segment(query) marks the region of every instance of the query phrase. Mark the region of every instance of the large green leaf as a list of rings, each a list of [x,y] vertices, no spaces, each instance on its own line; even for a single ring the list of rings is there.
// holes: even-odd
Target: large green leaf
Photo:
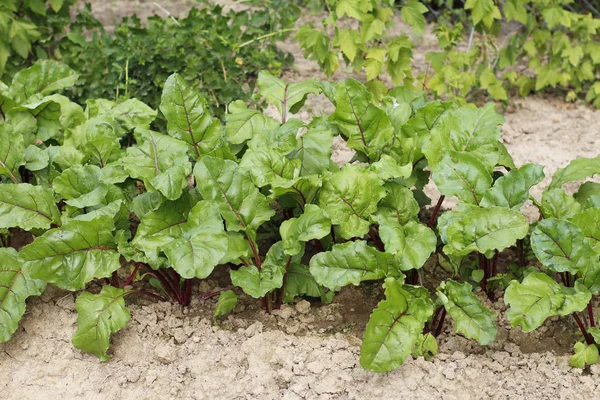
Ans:
[[[75,165],[61,172],[63,173],[55,178],[52,183],[53,190],[65,199],[67,204],[75,207],[82,208],[91,206],[95,206],[102,203],[108,191],[108,186],[99,182],[102,175],[102,171],[99,167],[92,165],[80,166],[82,165]]]
[[[390,119],[384,111],[372,103],[372,94],[358,80],[348,79],[336,86],[335,95],[336,110],[330,117],[330,121],[338,127],[344,136],[348,138],[348,147],[366,154],[373,161],[377,161],[384,149],[391,145],[394,132]]]
[[[406,357],[410,355],[423,330],[424,324],[433,315],[433,306],[430,300],[415,296],[402,287],[402,282],[389,278],[384,283],[386,299],[380,302],[373,312],[367,325],[361,349],[360,364],[366,369],[377,372],[385,372],[393,370],[402,364]]]
[[[554,188],[559,188],[565,183],[573,181],[582,180],[600,173],[600,155],[594,158],[578,158],[572,161],[570,164],[563,168],[557,170],[553,176],[552,182],[549,186],[549,189]]]
[[[531,235],[531,246],[539,261],[547,267],[556,272],[563,272],[568,271],[575,274],[595,257],[596,261],[598,257],[593,251],[580,228],[570,222],[551,218],[540,221],[536,226]]]
[[[492,177],[487,167],[482,163],[478,157],[472,154],[459,152],[452,152],[444,157],[439,163],[432,167],[433,171],[432,177],[441,193],[447,196],[455,196],[460,200],[472,204],[479,204],[485,193],[490,187],[492,183]]]
[[[23,142],[23,138],[21,134],[15,131],[11,125],[5,123],[0,125],[0,175],[4,175],[10,178],[15,183],[21,183],[21,178],[18,170],[21,165],[25,164],[24,153],[25,150]]]
[[[65,224],[59,229],[51,229],[43,235],[36,238],[34,242],[23,248],[21,252],[21,257],[24,262],[24,272],[29,276],[35,279],[40,279],[67,290],[77,290],[84,289],[86,284],[95,278],[109,277],[112,273],[120,268],[119,255],[113,234],[114,226],[113,220],[107,215],[91,221],[72,220]]]
[[[0,248],[0,343],[8,341],[17,328],[17,326],[25,311],[27,297],[40,295],[44,290],[46,286],[46,282],[39,280],[30,278],[22,273],[22,263],[16,250],[12,248]]]
[[[141,129],[149,129],[151,122],[157,117],[157,112],[144,103],[136,99],[130,99],[117,104],[106,114],[117,122],[116,131],[119,136],[123,136],[128,133],[133,131],[138,128]]]
[[[409,221],[417,218],[420,208],[411,190],[395,182],[387,182],[384,187],[388,193],[379,204],[377,210],[373,215],[372,219],[382,225],[385,221],[394,221],[402,225]]]
[[[225,115],[226,124],[225,133],[227,140],[232,144],[240,144],[248,140],[252,139],[255,133],[263,131],[269,131],[276,128],[278,124],[273,120],[265,116],[258,110],[247,108],[246,104],[241,100],[237,100],[229,104],[228,109],[228,114]]]
[[[321,174],[328,169],[331,161],[333,132],[328,126],[321,125],[309,126],[308,131],[299,137],[297,146],[291,156],[292,157],[301,161],[300,166],[300,176],[306,176],[316,174]]]
[[[435,234],[431,229],[424,225],[411,220],[404,225],[402,225],[395,221],[387,221],[378,227],[381,239],[384,244],[386,252],[395,255],[399,264],[400,270],[405,271],[421,268],[435,250],[437,243],[437,238]]]
[[[300,164],[300,160],[290,159],[269,148],[258,150],[250,150],[246,151],[240,162],[239,166],[243,169],[251,176],[253,181],[256,186],[261,187],[268,185],[275,187],[288,187],[292,185],[294,180],[299,174]]]
[[[130,319],[130,314],[125,305],[124,298],[129,292],[124,290],[107,285],[103,287],[100,293],[94,294],[87,292],[83,292],[77,299],[75,305],[78,314],[77,329],[72,339],[73,345],[79,349],[95,355],[102,361],[108,361],[110,358],[107,353],[110,343],[110,335],[124,328]]]
[[[340,226],[340,235],[346,239],[365,236],[369,229],[368,217],[377,210],[377,203],[387,194],[381,182],[375,173],[366,171],[363,167],[346,164],[340,171],[333,174],[324,182],[323,187],[319,195],[319,206],[330,216],[332,223]]]
[[[350,284],[359,285],[361,281],[381,279],[388,276],[397,277],[402,277],[397,261],[391,254],[379,252],[364,241],[352,241],[346,243],[334,245],[331,251],[319,253],[312,257],[310,261],[310,272],[318,283],[331,289],[336,289]]]
[[[497,333],[497,328],[495,324],[495,313],[482,305],[480,301],[472,292],[472,287],[468,282],[460,283],[451,280],[442,283],[437,293],[446,310],[455,322],[456,331],[468,338],[475,339],[482,345],[486,345],[491,343],[495,340]]]
[[[401,13],[404,20],[415,30],[419,32],[424,32],[425,24],[425,19],[424,15],[428,10],[428,8],[420,2],[416,0],[410,0],[404,4],[401,9]]]
[[[123,166],[133,178],[142,180],[149,191],[158,191],[168,199],[174,200],[180,197],[183,190],[188,184],[187,177],[191,172],[191,164],[186,154],[187,146],[184,142],[156,132],[137,129],[136,133],[137,147],[128,147],[126,156],[122,160]]]
[[[580,203],[575,200],[573,196],[568,195],[560,188],[552,188],[554,189],[549,189],[543,192],[542,197],[541,214],[546,218],[567,219],[572,217],[581,211],[582,207]]]
[[[505,293],[504,300],[510,307],[507,313],[507,317],[513,327],[520,325],[524,332],[530,332],[541,326],[546,319],[552,316],[558,315],[562,316],[583,310],[591,298],[591,294],[584,286],[577,283],[575,289],[566,287],[557,283],[546,274],[539,272],[533,272],[526,276],[522,283],[515,280],[511,282]]]
[[[273,76],[268,71],[261,71],[258,76],[257,85],[260,91],[260,94],[276,107],[282,117],[284,123],[287,119],[287,114],[290,113],[294,114],[298,112],[304,104],[309,94],[318,95],[322,91],[314,79],[307,80],[295,83],[287,83]]]
[[[201,201],[191,210],[183,227],[183,237],[161,246],[174,269],[185,279],[198,278],[203,279],[209,276],[214,268],[227,253],[229,241],[216,203],[209,201]]]
[[[19,72],[14,76],[10,90],[12,99],[18,104],[22,104],[32,96],[37,95],[43,96],[74,85],[79,75],[66,65],[55,61],[41,61],[28,68]]]
[[[444,253],[456,255],[466,255],[472,252],[484,253],[493,250],[501,251],[515,244],[518,239],[523,239],[529,231],[529,225],[526,217],[519,213],[510,209],[499,207],[482,208],[474,206],[466,215],[448,226],[446,233],[448,240],[447,246],[444,247]]]
[[[265,197],[252,182],[251,178],[233,161],[206,156],[198,161],[194,169],[194,175],[198,185],[198,189],[204,199],[213,199],[219,204],[220,211],[227,224],[227,231],[244,231],[250,238],[254,238],[258,227],[275,215],[275,211],[270,207],[269,203]]]
[[[331,221],[325,212],[316,205],[312,204],[307,204],[303,213],[297,218],[292,218],[282,223],[280,227],[280,231],[285,253],[289,255],[293,255],[297,254],[303,250],[303,243],[313,239],[321,239],[330,233],[331,225]]]
[[[223,136],[223,131],[220,122],[210,115],[207,102],[198,92],[191,88],[179,74],[175,73],[169,77],[165,83],[161,100],[160,109],[167,120],[167,128],[169,135],[184,141],[190,145],[192,152],[196,157],[213,151]]]
[[[42,229],[48,229],[53,223],[57,223],[60,219],[60,214],[54,200],[52,190],[24,183],[19,185],[5,184],[0,185],[0,229],[4,228],[19,227],[25,230],[29,230],[37,228]]]
[[[582,205],[583,209],[596,208],[600,208],[600,183],[592,182],[586,182],[580,186],[578,191],[574,194],[574,198]]]
[[[600,253],[600,208],[591,208],[573,216],[570,220],[572,223],[579,227],[590,244],[596,251],[598,253]]]
[[[480,205],[484,207],[497,206],[510,208],[518,212],[529,198],[529,191],[531,187],[541,182],[544,177],[543,167],[536,164],[526,164],[519,168],[512,170],[494,182],[493,187],[485,193]]]

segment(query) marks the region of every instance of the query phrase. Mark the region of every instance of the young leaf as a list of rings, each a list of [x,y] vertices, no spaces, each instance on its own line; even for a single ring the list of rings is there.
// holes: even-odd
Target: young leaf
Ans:
[[[269,148],[258,150],[250,150],[246,151],[239,164],[240,168],[244,169],[252,178],[255,185],[259,187],[263,187],[267,185],[274,187],[288,187],[292,185],[294,178],[298,176],[301,162],[298,160],[288,158]]]
[[[577,226],[572,223],[567,221],[551,218],[540,221],[536,226],[531,235],[531,246],[536,256],[541,263],[555,272],[563,272],[568,271],[573,274],[577,274],[581,267],[585,266],[588,261],[597,256],[586,241],[582,231]]]
[[[591,208],[575,215],[569,220],[574,224],[580,228],[583,234],[588,240],[591,246],[595,249],[597,253],[600,253],[600,208]]]
[[[292,83],[286,83],[278,78],[273,76],[268,71],[260,71],[258,78],[257,85],[260,91],[260,94],[276,107],[282,117],[282,121],[286,122],[288,113],[296,114],[304,104],[309,94],[319,95],[321,90],[314,79],[306,80],[302,82]]]
[[[449,315],[453,318],[457,332],[464,335],[465,337],[477,340],[479,344],[484,345],[490,344],[495,340],[497,332],[497,328],[495,324],[495,313],[483,306],[478,298],[473,294],[471,285],[467,282],[461,284],[451,280],[442,283],[437,293]]]
[[[217,317],[226,315],[230,313],[237,306],[238,302],[238,296],[232,290],[228,290],[220,293],[215,310],[213,316],[213,323],[216,323]]]
[[[19,227],[27,231],[36,228],[43,229],[47,229],[54,223],[60,222],[60,214],[56,206],[52,191],[39,186],[35,186],[25,183],[16,185],[8,184],[2,184],[0,192],[0,229],[4,228]]]
[[[307,132],[298,139],[297,147],[290,157],[301,160],[299,175],[306,176],[316,174],[322,174],[329,169],[331,159],[333,135],[333,131],[329,128],[324,126],[309,127]]]
[[[86,284],[95,278],[109,277],[115,271],[120,268],[119,255],[113,234],[114,226],[113,220],[107,215],[91,221],[71,220],[59,229],[52,229],[35,239],[35,241],[22,249],[21,258],[24,262],[24,272],[29,276],[35,279],[40,279],[67,290],[79,290],[84,289]]]
[[[259,298],[263,297],[269,292],[282,286],[283,282],[283,278],[286,271],[286,266],[284,260],[289,258],[284,255],[283,250],[283,246],[281,242],[276,242],[269,250],[260,270],[254,265],[248,266],[244,266],[237,270],[231,270],[230,274],[233,285],[240,287],[249,295],[255,298]]]
[[[455,196],[460,200],[472,204],[478,205],[485,193],[490,187],[492,183],[492,178],[487,168],[475,155],[461,152],[453,152],[444,157],[433,169],[432,177],[441,193],[447,196]]]
[[[223,222],[221,218],[217,204],[210,201],[201,201],[191,210],[187,218],[187,223],[182,227],[183,237],[161,246],[174,269],[185,279],[198,278],[203,279],[209,276],[214,268],[227,253],[229,240],[224,230]]]
[[[198,189],[204,199],[211,199],[217,201],[221,213],[227,224],[227,231],[244,231],[249,237],[254,238],[258,227],[275,215],[275,211],[271,208],[267,199],[259,191],[245,172],[239,168],[238,164],[232,161],[206,156],[198,161],[194,169],[194,175],[198,183]]]
[[[297,296],[307,296],[320,298],[322,303],[327,304],[331,303],[335,294],[334,290],[326,291],[322,285],[319,285],[311,273],[308,266],[301,264],[292,262],[288,268],[284,294],[283,301],[291,304]]]
[[[92,165],[75,165],[61,172],[63,173],[55,178],[52,183],[53,190],[62,196],[67,204],[79,208],[83,208],[98,205],[102,203],[108,191],[108,186],[100,183],[102,171],[99,167]]]
[[[544,177],[543,168],[541,165],[533,164],[526,164],[519,168],[512,170],[494,182],[493,187],[485,193],[481,203],[482,208],[491,206],[506,207],[518,212],[529,198],[529,191],[531,187],[541,182]]]
[[[553,176],[552,182],[547,189],[560,188],[565,183],[573,181],[582,180],[587,177],[591,177],[597,174],[600,174],[600,155],[594,158],[577,158],[564,168],[558,169]]]
[[[107,285],[103,287],[100,293],[94,294],[88,292],[84,292],[76,299],[75,306],[78,314],[77,329],[72,339],[73,344],[76,348],[95,355],[103,362],[111,360],[107,353],[110,343],[110,335],[124,328],[130,319],[130,314],[125,305],[124,298],[129,292],[124,290]]]
[[[263,115],[260,111],[247,108],[246,104],[241,100],[237,100],[229,104],[228,109],[229,113],[225,115],[226,124],[225,135],[230,144],[240,144],[248,140],[252,139],[255,133],[263,131],[270,131],[276,128],[278,124],[273,120]]]
[[[366,369],[376,372],[385,372],[393,370],[402,364],[407,356],[410,355],[422,332],[425,322],[433,315],[433,304],[421,297],[416,297],[402,287],[402,282],[389,277],[384,284],[386,299],[380,302],[373,312],[367,325],[361,351],[360,364]]]
[[[586,365],[593,365],[599,361],[599,352],[597,344],[588,344],[581,342],[579,342],[574,345],[575,354],[570,357],[569,363],[572,367],[584,369]]]
[[[149,191],[158,191],[171,201],[180,197],[183,190],[188,184],[187,177],[191,172],[191,166],[186,153],[188,148],[184,142],[159,133],[147,130],[136,130],[137,147],[128,147],[126,156],[122,160],[123,166],[129,173],[132,178],[142,180]]]
[[[387,194],[380,180],[375,173],[365,171],[363,167],[346,164],[339,172],[330,176],[324,183],[319,195],[319,205],[330,217],[332,223],[340,226],[340,233],[343,238],[362,237],[368,232],[369,226],[368,217],[377,210],[377,203]]]
[[[348,138],[348,147],[366,154],[372,161],[377,161],[384,149],[388,147],[392,142],[394,130],[387,114],[371,102],[372,96],[361,83],[353,79],[348,79],[336,86],[335,95],[336,110],[330,117],[330,121],[340,129],[344,136]]]
[[[409,220],[415,220],[418,215],[420,208],[411,190],[395,182],[387,182],[384,187],[388,193],[379,204],[377,211],[373,214],[372,219],[382,225],[386,221],[396,222],[402,225],[406,224]]]
[[[396,222],[391,222],[387,221],[379,227],[380,238],[384,244],[386,252],[395,255],[401,271],[407,271],[413,269],[420,269],[429,257],[435,250],[437,243],[437,238],[434,232],[426,226],[413,221],[409,221],[403,226]]]
[[[410,0],[401,7],[401,13],[403,18],[415,31],[420,32],[424,32],[425,24],[425,18],[423,14],[427,12],[428,8],[420,2],[416,0]]]
[[[456,255],[466,255],[472,252],[484,253],[491,250],[501,251],[515,244],[518,239],[523,239],[529,231],[529,225],[526,217],[515,211],[500,207],[483,208],[474,206],[463,218],[450,224],[447,229],[448,245],[444,247],[444,253]]]
[[[209,112],[208,105],[206,101],[198,92],[191,88],[179,74],[173,73],[165,83],[161,100],[160,109],[167,120],[167,129],[170,136],[188,143],[191,149],[191,153],[198,157],[202,154],[206,154],[213,151],[223,136],[222,128],[218,119],[213,119]]]
[[[581,285],[577,285],[578,293],[573,289],[560,285],[547,275],[540,272],[533,272],[526,276],[522,283],[515,280],[511,282],[505,293],[504,300],[510,307],[507,313],[507,317],[513,327],[520,325],[524,332],[530,332],[541,326],[546,319],[552,316],[559,315],[563,316],[573,312],[578,312],[585,309],[591,298],[591,293]]]
[[[117,104],[106,114],[119,123],[115,125],[118,136],[123,136],[127,133],[131,132],[138,128],[147,130],[152,122],[157,117],[157,112],[144,103],[136,99],[130,99]]]
[[[317,283],[331,289],[336,289],[350,284],[359,285],[361,281],[380,279],[387,276],[400,277],[404,275],[399,271],[397,263],[394,257],[390,254],[380,252],[373,248],[367,245],[366,241],[353,241],[334,245],[331,251],[319,253],[312,257],[310,261],[310,271]]]
[[[321,239],[330,233],[331,225],[331,221],[324,211],[320,209],[317,205],[307,204],[303,213],[297,218],[292,218],[282,223],[280,227],[280,232],[284,248],[285,255],[295,255],[302,251],[304,245],[299,242],[306,242],[313,239]]]
[[[26,301],[27,297],[40,295],[44,291],[46,284],[44,281],[33,279],[23,274],[22,269],[22,262],[19,258],[18,252],[12,248],[0,248],[0,311],[0,343],[8,341],[17,328],[20,320],[25,312]]]
[[[51,93],[74,85],[79,75],[66,65],[55,61],[41,61],[28,68],[19,72],[14,76],[10,90],[12,99],[18,104],[23,104],[32,96],[36,94],[43,96],[47,95]]]
[[[541,212],[544,218],[569,219],[581,211],[581,204],[576,201],[573,197],[568,195],[560,188],[555,188],[553,189],[549,189],[543,192],[542,197],[542,201]]]

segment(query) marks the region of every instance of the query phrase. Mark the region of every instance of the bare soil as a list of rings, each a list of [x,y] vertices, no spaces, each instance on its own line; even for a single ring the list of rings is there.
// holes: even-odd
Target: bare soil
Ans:
[[[0,398],[13,400],[44,399],[337,399],[405,398],[410,399],[596,399],[600,396],[600,364],[583,371],[568,367],[568,356],[577,337],[577,327],[569,320],[550,319],[536,333],[526,334],[507,325],[503,300],[488,305],[498,314],[498,340],[487,348],[453,333],[453,327],[449,323],[440,337],[440,354],[431,360],[409,360],[398,370],[385,374],[368,373],[358,365],[361,338],[370,312],[382,296],[378,284],[347,288],[337,295],[332,305],[323,306],[303,300],[267,316],[256,303],[244,297],[233,314],[213,326],[211,317],[217,299],[200,300],[200,296],[221,286],[223,282],[208,280],[195,286],[192,304],[188,309],[169,303],[153,303],[138,299],[129,299],[132,318],[128,326],[112,338],[112,361],[104,363],[73,348],[70,339],[76,328],[75,294],[50,288],[40,297],[31,299],[19,329],[10,342],[0,345]],[[561,99],[540,95],[511,101],[502,132],[503,139],[518,165],[533,161],[545,165],[547,177],[577,156],[593,157],[600,153],[600,112],[581,104],[565,104]],[[123,15],[161,13],[150,1],[113,1],[93,1],[95,11],[107,26],[113,24]],[[296,44],[289,41],[281,45],[296,56],[295,70],[287,73],[285,79],[325,78],[313,61],[304,60]],[[331,111],[331,105],[321,96],[312,96],[300,117],[305,118]],[[158,1],[174,15],[183,15],[194,1]],[[347,161],[353,154],[342,141],[337,141],[333,158],[339,162]],[[421,40],[423,50],[431,46],[427,33]],[[333,78],[342,79],[348,75],[342,71]],[[533,193],[538,196],[547,179]],[[526,211],[534,219],[535,211]]]

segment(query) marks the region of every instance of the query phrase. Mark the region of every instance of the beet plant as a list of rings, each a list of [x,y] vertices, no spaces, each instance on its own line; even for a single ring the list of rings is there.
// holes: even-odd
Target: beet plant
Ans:
[[[529,189],[544,178],[542,167],[531,163],[517,168],[500,140],[499,126],[503,121],[492,104],[479,108],[438,101],[429,102],[425,94],[398,87],[378,102],[362,83],[352,79],[333,84],[311,81],[288,83],[262,72],[256,81],[261,96],[280,113],[275,119],[238,101],[230,103],[223,122],[210,114],[207,101],[177,73],[166,80],[159,109],[166,122],[163,133],[151,129],[159,113],[135,98],[119,103],[101,99],[87,100],[85,110],[57,92],[74,84],[78,75],[64,65],[45,61],[17,74],[10,86],[1,86],[0,221],[4,241],[0,295],[2,342],[10,338],[23,314],[26,297],[39,295],[48,284],[80,293],[76,301],[78,322],[73,344],[107,361],[111,334],[121,330],[131,317],[124,298],[137,295],[189,305],[195,280],[206,279],[217,269],[228,273],[233,286],[219,293],[214,319],[233,310],[241,293],[258,300],[267,313],[304,295],[328,304],[342,287],[368,281],[381,281],[385,297],[375,308],[367,325],[361,352],[361,366],[372,371],[390,371],[401,365],[407,357],[435,355],[445,319],[451,318],[458,333],[485,346],[496,338],[495,313],[483,304],[505,286],[510,321],[530,331],[550,315],[564,315],[586,309],[597,288],[596,216],[598,187],[587,183],[572,199],[559,189],[563,183],[597,173],[597,161],[576,161],[558,174],[540,204],[544,220],[531,226],[519,210],[530,197]],[[329,115],[315,116],[308,122],[295,118],[309,95],[326,95],[336,109]],[[584,329],[586,342],[577,345],[574,366],[593,362],[596,330],[593,313]],[[355,152],[353,160],[340,167],[331,160],[333,137],[340,135]],[[548,269],[565,275],[563,285],[528,265],[529,246]],[[423,188],[432,181],[442,193],[427,219],[422,219],[421,209],[431,203]],[[553,256],[552,233],[570,244],[569,264]],[[515,248],[521,264],[513,270],[500,263],[500,253]],[[528,303],[539,289],[548,298],[542,311]],[[14,235],[29,238],[29,243],[16,251],[7,242]],[[447,196],[459,200],[454,210],[439,213]],[[429,272],[439,267],[446,271],[441,280]]]

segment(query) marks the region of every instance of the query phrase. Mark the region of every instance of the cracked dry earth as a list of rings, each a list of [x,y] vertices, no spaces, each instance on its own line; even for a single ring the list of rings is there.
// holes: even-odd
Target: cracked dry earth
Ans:
[[[535,333],[525,335],[507,324],[502,300],[488,305],[498,313],[498,340],[486,348],[452,333],[453,327],[448,324],[440,337],[440,352],[432,361],[410,360],[393,373],[377,374],[363,370],[358,363],[361,338],[370,312],[382,295],[376,284],[344,289],[328,307],[303,301],[268,315],[257,309],[257,305],[244,297],[232,315],[215,326],[211,323],[216,299],[200,301],[198,296],[222,286],[223,282],[209,281],[196,286],[192,306],[186,309],[167,303],[149,303],[136,299],[129,303],[132,317],[127,327],[112,337],[112,361],[104,363],[73,348],[69,340],[76,328],[75,295],[50,288],[40,297],[31,299],[19,329],[10,342],[0,345],[0,398],[9,400],[58,399],[179,399],[442,399],[600,399],[600,364],[583,371],[568,367],[569,354],[576,339],[576,326],[569,321],[549,320]],[[503,139],[518,165],[533,161],[545,165],[547,177],[577,156],[593,157],[600,153],[600,112],[581,104],[566,104],[558,98],[534,96],[513,101],[502,131]],[[311,77],[325,79],[314,62],[303,60],[300,49],[289,40],[281,46],[296,55],[296,69],[283,77],[295,81]],[[126,12],[147,10],[146,1],[95,1],[107,21],[124,6]],[[312,96],[300,116],[304,119],[331,109],[325,98]],[[335,145],[333,159],[342,162],[352,157],[351,151],[339,140]],[[538,197],[548,178],[532,191]],[[525,208],[531,219],[536,217],[534,210]],[[334,79],[343,79],[341,72]]]

